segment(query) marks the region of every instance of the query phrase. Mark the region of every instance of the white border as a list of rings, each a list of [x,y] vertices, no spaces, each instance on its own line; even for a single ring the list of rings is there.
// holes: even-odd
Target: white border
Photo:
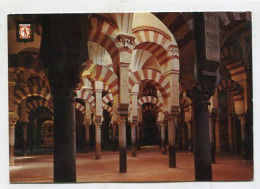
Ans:
[[[260,59],[259,57],[260,51],[259,47],[260,41],[260,4],[259,0],[215,0],[211,1],[207,0],[150,0],[72,0],[15,0],[0,0],[0,88],[0,95],[1,99],[0,104],[0,188],[6,189],[11,188],[29,189],[40,188],[70,188],[74,187],[81,188],[123,188],[133,188],[137,187],[144,188],[159,188],[163,187],[167,188],[180,187],[184,189],[197,188],[205,189],[212,188],[260,188],[259,170],[260,150],[259,144],[260,126],[259,105],[260,107],[259,90],[260,73],[258,75]],[[253,39],[253,76],[254,116],[254,182],[218,182],[200,183],[196,182],[174,183],[159,183],[131,184],[63,184],[59,185],[55,184],[9,184],[8,147],[8,102],[7,53],[7,14],[30,13],[69,13],[104,12],[179,12],[207,11],[252,11]]]

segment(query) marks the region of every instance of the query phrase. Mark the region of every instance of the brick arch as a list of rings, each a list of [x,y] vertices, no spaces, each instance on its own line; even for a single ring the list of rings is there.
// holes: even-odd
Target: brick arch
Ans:
[[[172,13],[153,13],[155,16],[165,24],[173,35],[176,41],[178,48],[179,52],[180,72],[180,84],[186,89],[191,89],[195,86],[196,82],[196,80],[194,76],[194,71],[196,59],[196,50],[194,37],[192,29],[193,27],[190,26],[190,24],[193,20],[192,15],[191,18],[187,22],[182,14],[183,13],[170,12]]]
[[[217,87],[219,91],[230,91],[231,93],[234,97],[234,101],[244,100],[243,99],[243,89],[240,84],[234,81],[229,79],[230,80],[221,80],[221,81],[218,86],[219,87]]]
[[[166,80],[167,79],[158,72],[154,70],[147,69],[143,69],[138,71],[137,71],[130,75],[129,78],[129,88],[130,92],[132,88],[135,84],[140,84],[140,82],[145,80],[149,80],[151,84],[153,84],[156,88],[156,89],[160,91],[163,97],[169,97],[170,93],[170,83]]]
[[[111,116],[113,113],[113,108],[106,104],[102,103],[102,107],[104,111],[105,110],[108,111]]]
[[[220,28],[223,28],[233,22],[240,21],[250,21],[251,23],[251,17],[250,12],[222,12],[218,13],[219,16]]]
[[[113,97],[111,93],[110,93],[106,95],[102,98],[102,103],[106,104],[113,101]]]
[[[50,109],[51,112],[53,112],[53,109],[49,107],[49,101],[48,101],[44,99],[36,99],[38,100],[33,100],[27,103],[26,106],[26,112],[29,113],[32,109],[36,109],[40,107],[45,107],[49,109]]]
[[[15,99],[15,104],[17,104],[17,105],[21,103],[21,101],[25,99],[30,96],[39,96],[45,98],[47,100],[49,100],[51,98],[51,94],[49,90],[48,89],[37,86],[30,86],[32,87],[27,87],[20,89],[16,90],[14,95]]]
[[[90,20],[91,28],[87,30],[89,31],[87,33],[88,39],[89,41],[94,42],[102,46],[109,54],[110,55],[113,62],[113,64],[118,65],[119,63],[119,50],[116,45],[115,42],[115,40],[119,32],[118,31],[116,27],[101,19],[99,19],[95,17],[91,17]]]
[[[107,85],[107,86],[111,91],[113,96],[118,95],[119,90],[118,87],[118,76],[113,72],[109,69],[103,66],[95,64],[89,64],[86,68],[86,69],[88,73],[89,74],[84,77],[89,78],[95,79],[99,81],[101,81]]]
[[[76,97],[84,100],[85,101],[86,101],[91,104],[89,105],[93,108],[95,108],[95,98],[92,94],[92,93],[89,92],[84,90],[79,90],[77,91],[77,95]]]
[[[232,78],[233,77],[241,74],[245,74],[246,70],[245,71],[245,66],[242,60],[242,57],[243,53],[241,49],[241,48],[234,44],[232,44],[226,43],[221,49],[221,65],[225,67],[229,72]]]
[[[161,66],[165,64],[169,61],[175,58],[179,60],[179,54],[175,52],[178,52],[178,48],[177,45],[173,45],[173,42],[166,36],[157,31],[153,31],[148,29],[143,29],[141,30],[135,31],[134,34],[136,38],[134,42],[135,49],[142,49],[147,51],[151,53],[157,60]],[[175,51],[171,53],[170,49],[173,51],[175,48]]]
[[[85,105],[84,107],[81,103],[75,102],[75,109],[79,110],[84,116],[85,114]]]
[[[154,104],[158,109],[158,111],[162,111],[162,104],[159,100],[158,98],[151,96],[144,96],[138,99],[138,104],[140,107],[144,104],[149,103]]]

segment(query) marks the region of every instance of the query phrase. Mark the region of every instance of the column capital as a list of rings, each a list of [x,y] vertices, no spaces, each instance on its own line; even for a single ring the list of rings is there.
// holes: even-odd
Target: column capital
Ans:
[[[127,122],[128,116],[124,114],[123,115],[119,115],[118,119],[119,117],[119,124],[121,125],[122,124],[126,124],[126,120]]]
[[[119,34],[117,37],[118,43],[119,48],[121,48],[121,51],[128,51],[128,49],[131,50],[133,50],[134,46],[133,46],[135,38],[134,36],[130,35],[123,34]]]
[[[202,110],[204,111],[208,111],[208,105],[210,105],[210,101],[209,103],[210,97],[214,94],[214,90],[205,88],[206,89],[204,89],[199,86],[196,87],[191,90],[188,90],[187,92],[187,96],[191,99],[192,103],[191,104],[192,106],[196,106],[196,108],[204,109]],[[196,111],[195,112],[196,114]]]
[[[16,125],[16,121],[17,123],[18,117],[16,116],[9,116],[9,128],[14,128]]]

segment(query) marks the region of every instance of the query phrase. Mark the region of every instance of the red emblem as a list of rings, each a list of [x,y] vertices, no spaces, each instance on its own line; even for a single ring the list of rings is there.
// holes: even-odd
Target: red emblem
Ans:
[[[19,24],[19,38],[22,39],[31,39],[31,32],[32,34],[31,29],[31,24]]]

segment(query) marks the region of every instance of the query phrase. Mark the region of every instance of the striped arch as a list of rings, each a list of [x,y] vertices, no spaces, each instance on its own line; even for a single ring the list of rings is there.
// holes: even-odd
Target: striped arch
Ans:
[[[158,99],[158,98],[151,96],[144,96],[138,99],[138,104],[140,107],[144,104],[149,103],[154,104],[158,109],[158,111],[162,111],[162,104]]]
[[[193,35],[193,28],[191,25],[193,20],[192,16],[186,20],[189,20],[187,21],[184,19],[188,16],[181,14],[183,13],[170,12],[172,13],[153,13],[155,16],[165,24],[173,35],[173,36],[176,41],[179,50],[180,72],[180,79],[179,79],[181,84],[185,89],[189,89],[193,88],[196,83],[196,79],[194,77],[194,68],[196,60],[196,54],[195,41]]]
[[[100,18],[92,17],[90,19],[91,29],[89,29],[87,33],[89,41],[97,43],[103,47],[104,47],[111,57],[112,60],[114,64],[118,64],[119,62],[119,51],[114,41],[115,41],[116,38],[118,34],[118,31],[116,27],[112,25]]]
[[[113,108],[106,104],[102,103],[102,107],[104,111],[105,110],[108,111],[111,116],[113,113]]]
[[[29,113],[32,109],[36,109],[40,107],[45,107],[49,109],[50,109],[51,112],[53,112],[53,109],[49,107],[49,101],[48,101],[44,99],[39,99],[31,101],[26,104],[26,112]]]
[[[250,12],[221,12],[217,14],[219,15],[219,17],[220,27],[222,28],[226,26],[232,22],[237,21],[251,21],[251,16]]]
[[[95,108],[95,98],[89,91],[83,90],[78,90],[77,93],[77,98],[83,99],[83,100],[88,102],[92,108]]]
[[[242,50],[237,46],[233,44],[227,44],[221,48],[221,64],[226,67],[226,68],[230,73],[231,77],[232,77],[243,74],[247,71],[245,71],[245,66],[242,60]]]
[[[170,84],[164,76],[163,76],[158,72],[154,70],[147,69],[144,69],[137,71],[130,75],[129,78],[129,88],[130,92],[132,88],[135,84],[140,84],[140,82],[146,80],[150,80],[150,83],[154,85],[161,93],[163,97],[169,97],[170,95]]]
[[[101,81],[107,85],[107,86],[111,91],[113,96],[117,95],[118,93],[118,78],[116,74],[107,68],[103,66],[95,64],[89,64],[86,68],[87,71],[85,71],[86,73],[85,77],[88,78],[97,79],[95,80]]]
[[[158,61],[160,65],[163,65],[172,59],[176,58],[177,59],[179,58],[178,51],[178,50],[174,53],[168,50],[174,49],[172,48],[178,49],[177,45],[173,46],[172,43],[170,36],[167,36],[167,34],[163,34],[160,32],[152,30],[145,28],[140,28],[143,30],[137,29],[134,30],[134,35],[136,36],[135,43],[134,42],[135,49],[142,49],[147,51],[151,53]]]
[[[26,87],[15,91],[14,98],[15,96],[15,104],[17,104],[17,105],[21,103],[21,101],[25,99],[30,96],[39,96],[45,98],[47,100],[49,100],[51,97],[51,93],[46,88],[42,88],[38,86],[32,86],[30,87]]]
[[[85,114],[85,108],[81,103],[75,102],[75,109],[79,110],[84,116]]]
[[[234,97],[234,101],[244,100],[243,99],[243,95],[242,97],[243,92],[243,88],[239,85],[240,84],[232,80],[223,80],[219,83],[218,88],[218,90],[221,91],[230,91]]]
[[[102,103],[105,104],[106,104],[113,101],[113,97],[111,93],[110,93],[106,95],[102,98]]]
[[[142,112],[145,113],[151,111],[157,119],[158,115],[158,108],[153,104],[144,104],[142,107]]]

